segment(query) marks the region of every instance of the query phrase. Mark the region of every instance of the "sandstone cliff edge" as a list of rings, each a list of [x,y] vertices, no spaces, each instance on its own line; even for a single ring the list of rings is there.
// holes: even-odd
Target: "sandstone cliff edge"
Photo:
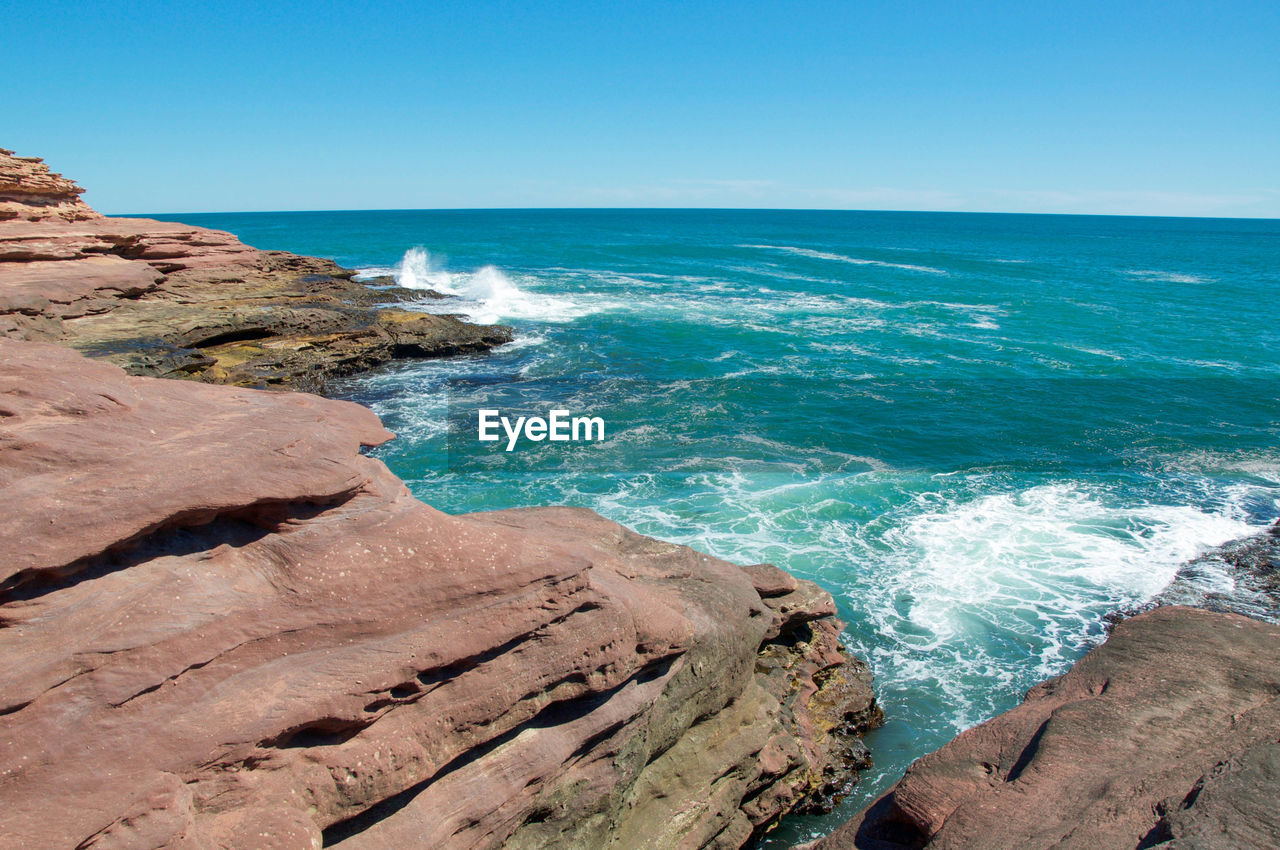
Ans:
[[[96,216],[54,175],[44,174],[49,203],[0,225],[0,587],[0,835],[14,848],[740,847],[788,810],[822,808],[842,793],[868,758],[858,736],[880,720],[866,666],[842,652],[832,597],[770,565],[740,566],[638,535],[583,509],[544,508],[450,517],[417,500],[380,462],[360,453],[391,438],[371,411],[313,395],[215,384],[287,385],[404,356],[478,350],[501,341],[505,331],[372,306],[345,272],[326,261],[254,250],[215,230]]]

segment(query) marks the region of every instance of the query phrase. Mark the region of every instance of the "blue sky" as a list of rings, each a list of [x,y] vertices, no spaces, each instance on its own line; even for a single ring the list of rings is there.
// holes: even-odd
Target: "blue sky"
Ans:
[[[76,3],[7,1],[0,8],[0,146],[40,156],[90,189],[85,198],[105,212],[474,207],[655,206],[966,210],[1280,217],[1280,2],[842,2],[618,2],[276,3]]]

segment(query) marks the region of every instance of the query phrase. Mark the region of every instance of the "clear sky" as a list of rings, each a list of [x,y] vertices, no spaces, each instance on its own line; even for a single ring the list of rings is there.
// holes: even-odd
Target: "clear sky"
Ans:
[[[121,2],[5,0],[0,6],[0,146],[36,155],[89,188],[89,203],[111,213],[307,209],[628,206],[967,210],[1280,217],[1280,0],[992,2],[489,2],[379,3]]]

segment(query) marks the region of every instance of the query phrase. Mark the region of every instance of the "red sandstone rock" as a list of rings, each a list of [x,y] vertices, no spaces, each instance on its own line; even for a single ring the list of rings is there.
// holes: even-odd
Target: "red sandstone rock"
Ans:
[[[814,847],[826,850],[841,848],[1088,848],[1260,848],[1280,845],[1280,627],[1236,615],[1179,607],[1161,607],[1119,623],[1111,637],[1062,676],[1031,689],[1022,705],[964,733],[938,751],[916,761],[889,793]]]
[[[32,316],[46,315],[60,319],[74,318],[92,312],[109,310],[113,301],[120,298],[132,298],[154,289],[164,275],[146,263],[108,255],[84,257],[73,262],[35,261],[16,264],[3,270],[5,285],[0,291],[0,313],[20,313]]]
[[[0,337],[64,343],[135,373],[242,385],[320,388],[327,377],[355,372],[401,357],[429,357],[487,350],[512,339],[509,327],[473,325],[451,317],[380,307],[379,302],[395,295],[368,289],[332,261],[252,248],[229,233],[172,222],[99,216],[79,200],[80,189],[35,161],[0,153]]]
[[[133,377],[57,346],[0,340],[0,520],[6,554],[0,581],[0,829],[5,848],[345,847],[739,846],[786,809],[836,791],[862,752],[855,733],[878,718],[865,667],[839,653],[829,597],[807,582],[789,583],[764,567],[754,573],[682,547],[641,537],[585,510],[553,508],[450,517],[416,500],[382,464],[357,452],[389,437],[372,414],[356,405],[306,396]]]
[[[22,261],[45,258],[34,255],[37,251],[58,255],[54,259],[77,259],[108,254],[144,261],[163,273],[201,267],[252,266],[262,252],[244,244],[232,234],[183,224],[149,219],[96,217],[92,219],[74,222],[35,220],[6,222],[0,232],[0,261]]]
[[[52,172],[40,157],[17,157],[13,151],[0,148],[0,221],[13,219],[74,221],[98,218],[98,214],[78,197],[85,191],[72,181]]]

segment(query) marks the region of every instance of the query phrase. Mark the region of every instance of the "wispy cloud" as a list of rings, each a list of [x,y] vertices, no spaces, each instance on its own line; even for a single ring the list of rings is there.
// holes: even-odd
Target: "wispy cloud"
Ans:
[[[993,209],[1007,209],[1014,211],[1114,214],[1193,216],[1240,215],[1274,216],[1280,213],[1280,190],[1257,189],[1246,192],[1224,193],[1203,193],[1139,190],[994,190],[986,194]]]
[[[795,192],[802,197],[811,198],[818,206],[829,207],[884,210],[889,209],[904,210],[957,210],[965,208],[965,199],[962,195],[938,189],[914,189],[881,186],[868,188],[836,188],[800,189]]]
[[[602,187],[584,187],[569,191],[590,203],[615,204],[621,206],[654,204],[704,206],[787,208],[889,209],[963,209],[964,200],[960,195],[936,190],[904,189],[890,187],[848,188],[794,186],[768,179],[673,179],[657,183],[628,186]]]
[[[1238,192],[1204,193],[1126,189],[1115,190],[997,189],[958,191],[934,188],[879,186],[864,187],[796,185],[769,179],[735,178],[699,179],[676,178],[652,183],[616,186],[539,186],[545,195],[565,197],[569,205],[600,206],[742,207],[836,209],[969,211],[1139,215],[1280,217],[1280,190],[1262,189]]]
[[[675,179],[661,183],[610,187],[582,187],[575,192],[591,203],[624,206],[638,205],[705,206],[741,206],[748,205],[771,206],[764,202],[777,190],[777,183],[769,180],[739,179]]]

